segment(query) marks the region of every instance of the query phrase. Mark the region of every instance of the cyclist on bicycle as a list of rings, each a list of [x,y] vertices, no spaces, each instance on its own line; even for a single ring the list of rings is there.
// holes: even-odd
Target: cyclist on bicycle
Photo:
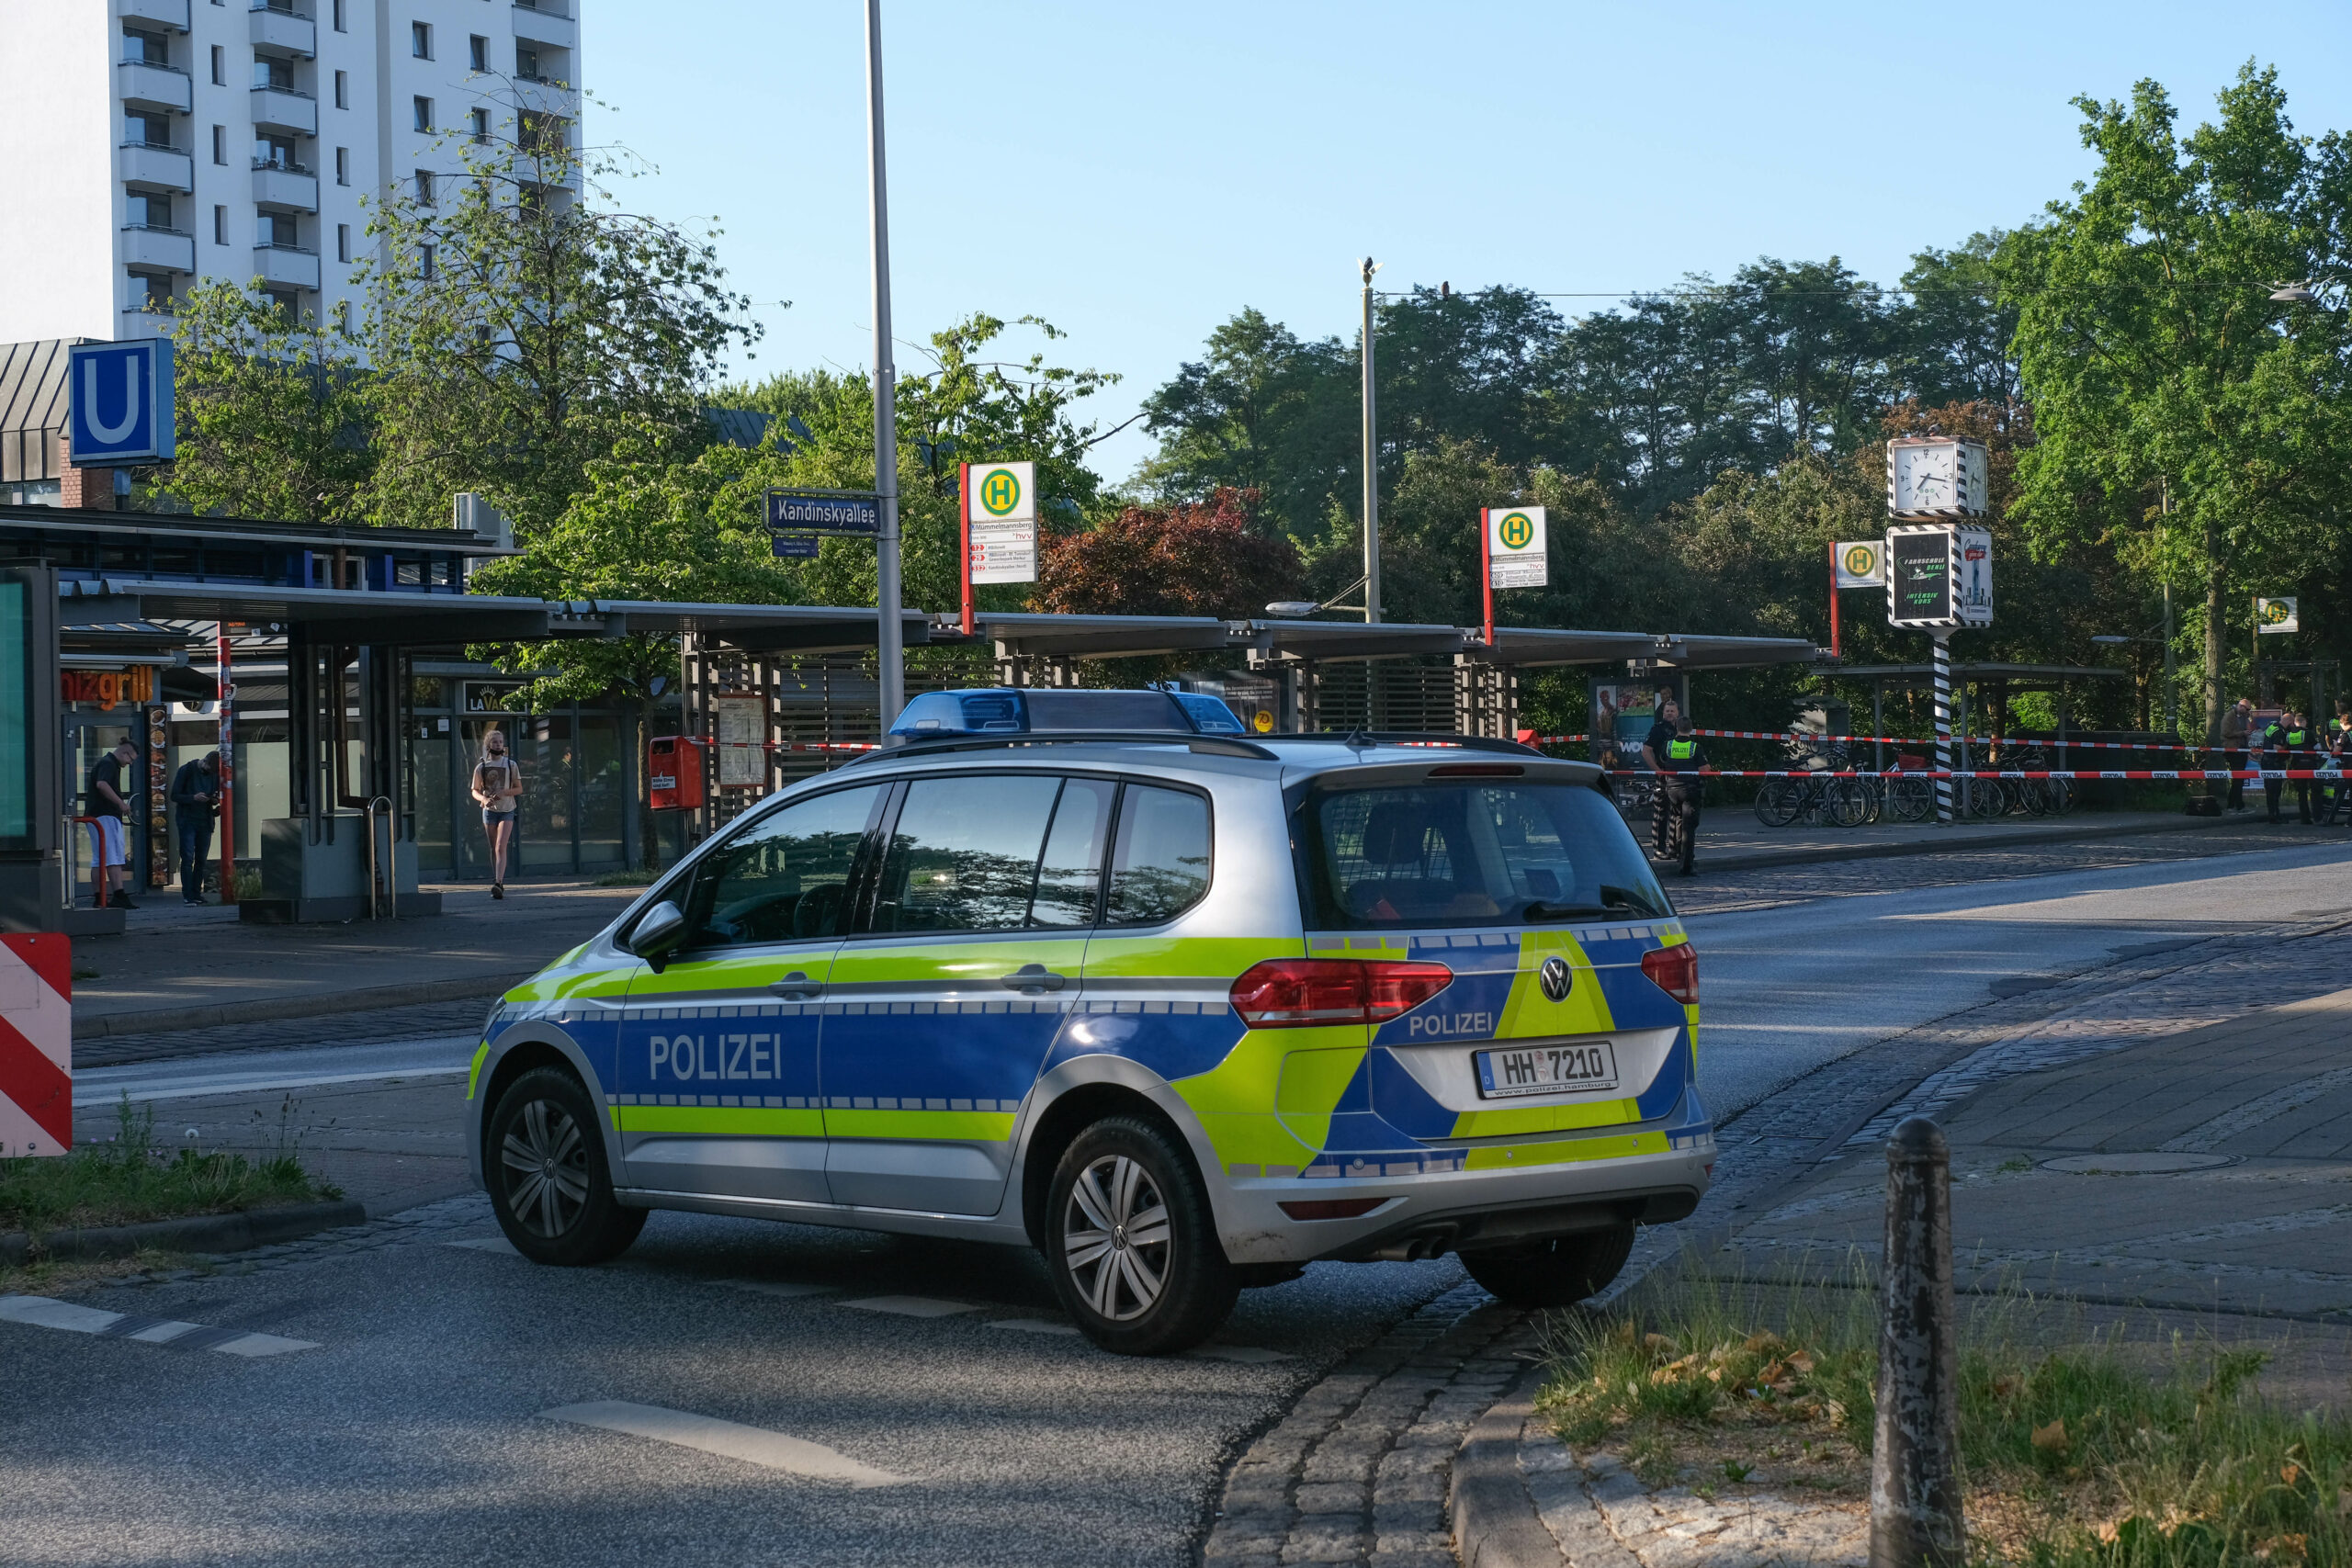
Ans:
[[[1694,874],[1695,844],[1700,815],[1700,774],[1709,768],[1696,737],[1684,731],[1678,702],[1669,696],[1660,703],[1657,718],[1643,743],[1643,757],[1658,779],[1653,809],[1653,839],[1658,859],[1671,861],[1679,859],[1680,874],[1687,876]]]

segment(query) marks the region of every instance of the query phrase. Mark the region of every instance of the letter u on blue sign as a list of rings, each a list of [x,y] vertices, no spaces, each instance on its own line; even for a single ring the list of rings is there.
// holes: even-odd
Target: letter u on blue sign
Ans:
[[[167,461],[175,457],[173,343],[157,338],[125,343],[76,344],[69,350],[70,460],[76,465],[103,465],[132,461]]]

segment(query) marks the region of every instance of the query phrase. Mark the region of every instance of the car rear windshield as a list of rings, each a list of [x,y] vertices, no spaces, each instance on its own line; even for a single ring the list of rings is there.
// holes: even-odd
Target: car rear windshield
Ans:
[[[1307,795],[1306,914],[1317,929],[1421,928],[1671,915],[1672,910],[1634,840],[1610,802],[1587,785],[1551,783],[1465,781],[1357,789],[1325,789]]]

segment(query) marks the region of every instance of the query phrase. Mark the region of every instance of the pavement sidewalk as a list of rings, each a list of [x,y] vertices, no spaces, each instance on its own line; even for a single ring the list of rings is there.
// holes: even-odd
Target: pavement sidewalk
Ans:
[[[2097,999],[1990,1042],[1922,1078],[1849,1136],[1821,1148],[1698,1236],[1686,1265],[1744,1290],[1794,1276],[1831,1290],[1874,1279],[1883,1224],[1885,1133],[1905,1114],[1933,1114],[1952,1144],[1954,1253],[1964,1310],[2001,1311],[2026,1291],[2046,1332],[2120,1324],[2142,1342],[2177,1333],[2266,1349],[2265,1393],[2295,1407],[2352,1407],[2352,931],[2340,927],[2299,942],[2218,960]],[[1525,1564],[1657,1568],[1864,1561],[1866,1519],[1858,1506],[1768,1492],[1735,1497],[1713,1489],[1645,1486],[1607,1456],[1571,1454],[1532,1412],[1525,1392],[1489,1411],[1455,1462],[1453,1522],[1463,1559],[1491,1568]]]
[[[169,888],[141,898],[123,936],[81,939],[74,947],[74,1024],[76,1041],[493,996],[599,930],[641,890],[569,881],[509,885],[505,900],[493,900],[481,884],[441,886],[444,913],[432,919],[277,927],[243,923],[233,907],[184,905]]]
[[[1782,829],[1765,828],[1747,805],[1710,807],[1701,823],[1697,865],[1702,877],[1708,873],[1941,852],[1983,851],[2165,833],[2206,833],[2250,827],[2259,819],[2255,814],[2194,818],[2177,811],[2086,811],[2061,818],[2023,817],[1957,821],[1948,827],[1888,819],[1849,829],[1830,824],[1796,823]],[[2341,840],[2346,830],[2293,825],[2272,829],[2281,845],[2310,841],[2316,834]],[[1646,812],[1628,819],[1637,839],[1647,846],[1650,828]]]

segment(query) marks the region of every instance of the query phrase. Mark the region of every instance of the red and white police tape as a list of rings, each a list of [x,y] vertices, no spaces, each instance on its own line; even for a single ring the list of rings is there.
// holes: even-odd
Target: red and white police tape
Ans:
[[[2060,779],[2148,780],[2161,781],[2296,780],[2343,781],[2347,775],[2339,769],[2082,770],[1747,770],[1708,769],[1695,771],[1689,776],[1724,778],[1985,778],[2037,780]]]
[[[70,939],[61,933],[0,934],[0,1157],[64,1155],[71,1150],[73,1117]]]
[[[2115,742],[2068,739],[2063,741],[2044,737],[2009,738],[1973,736],[1954,736],[1954,744],[2032,746],[2050,749],[2200,751],[2210,750],[2245,750],[2249,748],[2209,748],[2199,745],[2174,742]],[[1815,732],[1770,732],[1695,728],[1683,732],[1707,738],[1862,744],[1934,746],[1933,738],[1854,735],[1827,736]],[[1536,736],[1536,745],[1567,744],[1589,741],[1590,734]]]

